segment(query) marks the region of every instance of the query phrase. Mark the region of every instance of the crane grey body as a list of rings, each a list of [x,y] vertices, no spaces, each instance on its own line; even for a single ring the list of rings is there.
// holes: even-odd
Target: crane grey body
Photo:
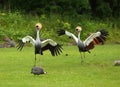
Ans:
[[[80,52],[84,52],[88,50],[85,49],[85,47],[84,45],[82,41],[81,43],[78,39],[78,47]]]
[[[36,34],[35,47],[35,65],[36,63],[36,54],[42,54],[42,52],[41,49],[42,51],[41,46],[41,41],[39,35],[39,31],[40,30],[36,29]]]
[[[41,54],[41,41],[39,35],[39,30],[36,29],[37,33],[36,35],[35,46],[35,54]]]
[[[80,52],[82,51],[83,52],[87,51],[85,48],[85,46],[83,42],[81,41],[80,36],[80,32],[78,35],[78,40],[77,44]]]

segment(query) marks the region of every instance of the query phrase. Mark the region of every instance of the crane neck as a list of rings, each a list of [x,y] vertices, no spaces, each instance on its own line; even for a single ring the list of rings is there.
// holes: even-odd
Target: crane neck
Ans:
[[[35,30],[37,31],[36,38],[36,39],[40,39],[39,34],[39,30]]]
[[[80,34],[82,33],[78,32],[78,43],[79,45],[83,43],[80,37]]]
[[[78,32],[78,40],[81,41],[80,36],[80,34],[82,33]]]

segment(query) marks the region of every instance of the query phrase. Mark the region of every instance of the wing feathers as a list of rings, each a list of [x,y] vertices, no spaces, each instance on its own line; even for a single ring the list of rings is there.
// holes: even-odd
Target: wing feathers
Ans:
[[[78,39],[75,35],[70,32],[66,31],[62,29],[61,29],[57,31],[59,37],[60,36],[66,34],[67,36],[71,37],[76,41],[74,42],[78,43]]]
[[[19,41],[19,44],[17,46],[17,50],[20,50],[21,51],[24,45],[25,44],[21,41],[23,40]]]
[[[95,39],[99,42],[96,44],[104,44],[104,42],[105,42],[108,35],[109,35],[107,31],[103,30],[100,30],[101,35],[100,36],[95,38],[94,41],[95,41]]]
[[[105,42],[108,35],[109,35],[107,31],[103,30],[101,30],[97,32],[100,32],[100,35],[94,35],[98,33],[95,33],[89,36],[85,41],[86,41],[85,44],[87,44],[86,47],[87,50],[93,49],[94,47],[94,45],[100,44],[104,44],[104,42]],[[89,38],[89,39],[88,40],[88,38]]]
[[[65,34],[65,30],[61,29],[57,31],[59,37],[60,36]]]
[[[52,56],[57,56],[61,54],[62,52],[62,45],[58,44],[56,46],[52,46],[52,45],[48,43],[46,46],[42,47],[42,52],[46,50],[50,50]]]
[[[20,40],[17,46],[17,49],[21,51],[24,46],[24,44],[28,42],[33,44],[32,45],[36,44],[35,43],[35,40],[30,36],[24,36],[26,37],[22,38],[22,40]]]
[[[57,44],[56,42],[51,39],[47,39],[47,40],[42,41],[42,52],[46,50],[49,50],[51,52],[52,56],[56,56],[61,54],[62,52],[62,45]]]
[[[48,50],[50,50],[52,56],[57,56],[61,54],[62,52],[62,45],[58,44],[54,41],[52,39],[49,39],[42,41],[41,46],[42,44],[41,48],[42,46],[41,51],[41,56],[43,53],[43,51]],[[19,43],[18,42],[17,49],[21,51],[24,46],[25,43],[29,42],[33,44],[34,45],[35,44],[35,40],[30,36],[27,36],[23,38],[22,39]]]
[[[92,42],[87,46],[85,48],[88,52],[89,50],[94,48],[94,42]]]
[[[99,44],[99,40],[96,38],[94,38],[93,41],[94,44]]]

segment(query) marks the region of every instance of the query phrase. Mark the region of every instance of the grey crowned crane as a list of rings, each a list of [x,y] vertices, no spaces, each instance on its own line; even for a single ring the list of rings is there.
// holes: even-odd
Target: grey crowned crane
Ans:
[[[83,42],[80,37],[80,36],[82,29],[79,25],[78,27],[77,25],[76,30],[78,33],[78,37],[77,37],[73,34],[67,31],[62,29],[58,30],[58,36],[64,35],[65,34],[70,37],[72,37],[75,41],[78,47],[80,53],[83,52],[89,52],[90,54],[90,50],[94,48],[94,45],[99,44],[104,44],[104,42],[105,42],[108,35],[108,32],[103,29],[100,30],[95,33],[90,34]],[[81,53],[81,64],[83,61],[83,57]],[[85,58],[85,53],[84,56]]]
[[[62,45],[61,45],[57,43],[51,39],[47,39],[42,41],[41,40],[39,36],[39,31],[41,30],[42,26],[42,24],[40,23],[38,23],[35,25],[36,29],[36,39],[35,39],[30,36],[26,36],[22,38],[22,39],[17,46],[17,49],[21,51],[24,46],[25,43],[29,42],[34,46],[35,50],[35,66],[36,64],[36,54],[40,54],[43,55],[43,51],[48,50],[50,51],[52,56],[56,56],[61,54],[62,52]]]

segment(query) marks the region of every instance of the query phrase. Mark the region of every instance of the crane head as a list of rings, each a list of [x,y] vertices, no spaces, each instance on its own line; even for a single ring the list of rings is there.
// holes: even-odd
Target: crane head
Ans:
[[[77,32],[81,32],[82,30],[81,26],[77,26],[76,29]]]
[[[40,30],[42,28],[42,24],[41,23],[37,23],[35,26],[37,30]]]

